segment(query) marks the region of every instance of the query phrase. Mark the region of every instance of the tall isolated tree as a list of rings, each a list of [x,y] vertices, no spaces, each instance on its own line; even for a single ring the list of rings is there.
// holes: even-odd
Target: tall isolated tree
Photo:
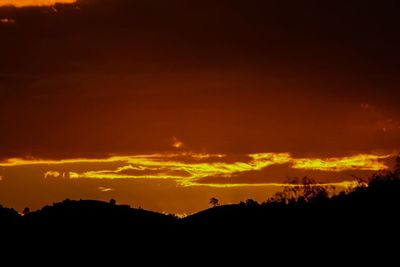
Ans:
[[[217,198],[213,197],[212,199],[211,197],[209,204],[214,207],[216,207],[220,205],[219,202],[219,200]]]

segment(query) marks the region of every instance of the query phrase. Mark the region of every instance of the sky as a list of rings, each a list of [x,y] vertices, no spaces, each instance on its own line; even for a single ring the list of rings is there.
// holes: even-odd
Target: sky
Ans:
[[[251,0],[192,1],[174,0],[68,0],[60,1],[38,0],[0,1],[0,204],[20,210],[28,206],[32,209],[67,198],[108,200],[113,197],[120,203],[168,213],[189,214],[208,207],[208,200],[215,196],[223,203],[234,203],[251,198],[262,202],[277,191],[288,178],[308,176],[323,183],[332,183],[341,188],[350,185],[355,176],[366,177],[377,171],[390,168],[400,146],[400,74],[400,42],[399,1],[386,0],[377,2],[356,0],[338,1]]]

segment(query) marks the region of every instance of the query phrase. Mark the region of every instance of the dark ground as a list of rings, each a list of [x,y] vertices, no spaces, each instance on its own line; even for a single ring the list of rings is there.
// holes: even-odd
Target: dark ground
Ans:
[[[328,197],[325,188],[304,183],[295,190],[289,188],[282,194],[261,204],[251,200],[235,205],[217,206],[182,219],[176,217],[105,202],[86,200],[75,201],[67,200],[21,216],[15,210],[4,208],[0,209],[0,217],[3,251],[18,252],[21,260],[30,259],[44,261],[56,256],[57,260],[54,264],[64,262],[75,263],[82,259],[91,264],[120,261],[143,262],[148,266],[196,265],[201,262],[220,261],[224,265],[236,262],[236,258],[243,260],[252,266],[258,266],[261,260],[265,263],[275,258],[285,261],[304,261],[309,260],[315,263],[314,255],[323,257],[325,262],[351,257],[365,260],[378,255],[382,262],[398,253],[399,243],[400,172],[396,171],[373,176],[367,186],[360,186],[351,192]],[[184,261],[185,257],[196,261],[191,264]]]

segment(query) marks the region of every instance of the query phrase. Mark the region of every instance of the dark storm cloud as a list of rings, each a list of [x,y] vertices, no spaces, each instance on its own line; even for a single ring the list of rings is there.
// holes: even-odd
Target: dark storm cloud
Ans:
[[[400,6],[399,1],[240,1],[82,0],[75,4],[19,9],[8,7],[0,8],[0,17],[14,22],[0,24],[0,121],[2,128],[0,135],[0,157],[24,156],[61,157],[97,156],[109,153],[169,150],[171,137],[176,136],[191,148],[213,150],[218,152],[289,151],[295,153],[344,153],[351,150],[393,149],[400,146],[399,131],[395,126],[382,133],[384,127],[379,122],[392,120],[396,126],[400,112],[398,106],[399,88],[400,37],[398,17]],[[381,115],[377,118],[359,110],[362,102],[378,107]]]

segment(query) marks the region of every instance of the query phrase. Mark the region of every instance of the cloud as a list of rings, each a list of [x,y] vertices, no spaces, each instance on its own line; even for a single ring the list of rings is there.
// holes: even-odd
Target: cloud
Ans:
[[[112,188],[104,187],[101,186],[97,188],[103,193],[106,193],[115,191],[116,190]]]
[[[44,176],[46,179],[51,178],[57,178],[61,177],[61,173],[57,171],[47,171],[44,175]]]
[[[57,178],[68,179],[70,178],[68,172],[63,172],[57,171],[51,170],[53,171],[46,171],[44,174],[45,179],[53,178]]]
[[[253,167],[254,165],[254,170],[261,170],[269,166],[277,164],[285,164],[291,161],[292,159],[290,153],[259,153],[257,154],[250,154],[249,157],[253,159],[250,163]]]
[[[184,152],[180,153],[165,153],[144,155],[116,156],[100,159],[78,159],[58,160],[22,159],[10,159],[0,163],[0,167],[37,166],[61,166],[64,172],[51,170],[45,173],[46,178],[67,177],[71,179],[96,179],[100,180],[131,179],[158,180],[172,180],[181,186],[200,186],[221,187],[271,185],[271,183],[256,182],[260,179],[252,179],[256,173],[260,176],[265,175],[265,171],[274,166],[280,166],[287,170],[321,171],[326,173],[352,171],[376,171],[389,169],[386,161],[393,155],[384,155],[362,154],[344,157],[322,158],[295,158],[289,153],[261,153],[237,156],[231,155],[205,154],[198,154],[191,152]],[[235,178],[239,177],[242,182],[235,184]],[[85,165],[85,170],[77,167]],[[105,169],[106,165],[112,167]]]
[[[360,154],[360,155],[338,158],[316,159],[294,159],[292,168],[298,169],[311,170],[316,170],[338,172],[348,170],[362,170],[375,171],[384,170],[388,169],[388,165],[380,160],[388,159],[394,155],[383,155],[385,156]]]
[[[195,184],[198,179],[209,177],[231,177],[243,172],[258,171],[275,164],[284,164],[291,160],[289,153],[264,153],[262,154],[253,154],[248,156],[252,160],[247,161],[223,162],[225,161],[213,162],[187,162],[175,159],[167,154],[164,158],[163,155],[128,157],[125,162],[130,164],[113,170],[88,171],[81,173],[70,173],[70,178],[103,179],[172,179],[177,181],[177,183],[183,186],[190,186]]]
[[[3,6],[11,6],[20,7],[39,6],[50,6],[54,5],[58,3],[67,4],[71,4],[76,2],[76,0],[0,0],[0,7]]]
[[[235,188],[256,187],[272,187],[281,188],[291,186],[302,186],[300,185],[293,185],[286,183],[231,183],[204,183],[198,182],[200,183],[193,184],[190,186],[205,186],[213,188]],[[336,189],[340,191],[344,189],[349,189],[358,186],[358,182],[356,181],[343,181],[341,182],[340,182],[318,183],[319,186],[332,186]]]
[[[172,147],[175,147],[173,148],[179,149],[183,147],[184,145],[184,143],[177,138],[175,137],[173,137]]]

